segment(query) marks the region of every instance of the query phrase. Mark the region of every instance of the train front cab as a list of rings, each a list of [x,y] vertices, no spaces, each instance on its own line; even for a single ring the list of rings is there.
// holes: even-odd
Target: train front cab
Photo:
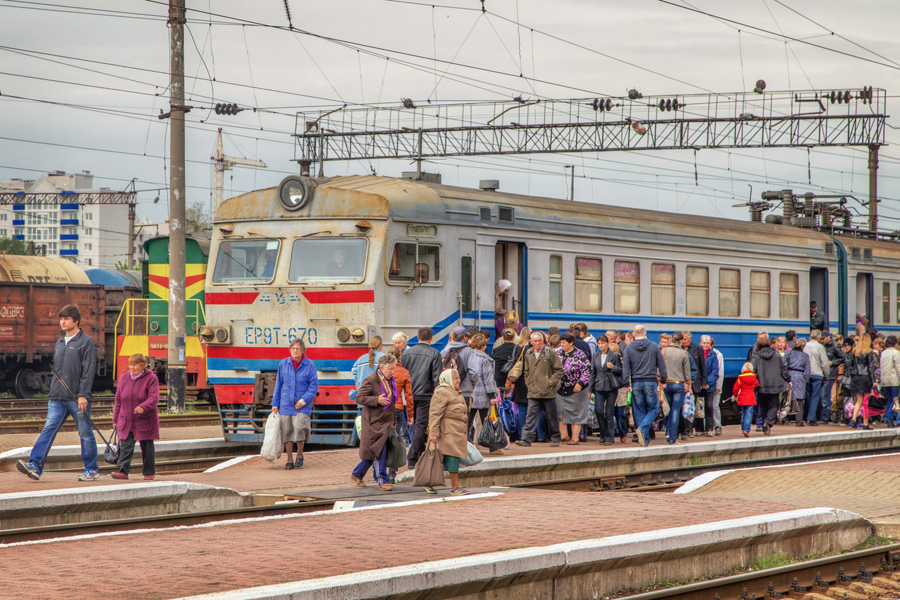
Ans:
[[[375,331],[375,281],[381,261],[386,220],[347,218],[349,210],[319,200],[317,212],[286,210],[280,218],[271,218],[272,205],[279,206],[275,190],[263,190],[225,201],[216,214],[205,294],[209,323],[200,333],[207,346],[209,379],[214,388],[226,442],[262,442],[266,417],[270,414],[278,363],[289,356],[288,347],[293,338],[305,341],[306,355],[318,368],[319,389],[313,404],[311,443],[347,446],[356,442],[355,419],[359,408],[349,395],[354,386],[351,369],[356,359],[367,352],[367,340]]]

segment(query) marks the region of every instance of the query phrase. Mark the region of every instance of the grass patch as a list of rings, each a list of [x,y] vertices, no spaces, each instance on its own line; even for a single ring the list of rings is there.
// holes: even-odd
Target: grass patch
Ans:
[[[759,558],[750,565],[749,571],[758,571],[783,566],[797,562],[801,560],[788,555],[784,553],[777,553],[779,554]]]

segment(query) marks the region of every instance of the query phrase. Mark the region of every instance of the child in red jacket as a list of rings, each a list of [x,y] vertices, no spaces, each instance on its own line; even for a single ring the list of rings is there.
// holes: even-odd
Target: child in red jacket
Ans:
[[[741,375],[737,378],[733,390],[733,394],[741,411],[741,424],[742,432],[745,437],[749,437],[750,429],[753,421],[754,409],[757,405],[755,389],[759,384],[757,377],[753,372],[753,367],[750,362],[746,362],[743,366]]]

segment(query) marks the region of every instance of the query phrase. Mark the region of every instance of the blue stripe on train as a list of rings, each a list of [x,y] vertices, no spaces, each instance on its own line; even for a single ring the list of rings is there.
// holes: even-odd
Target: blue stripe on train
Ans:
[[[209,376],[208,381],[214,385],[254,385],[255,377],[225,377]],[[355,386],[355,381],[352,379],[331,379],[319,378],[318,382],[320,386],[324,385],[333,386],[340,386],[344,385]]]

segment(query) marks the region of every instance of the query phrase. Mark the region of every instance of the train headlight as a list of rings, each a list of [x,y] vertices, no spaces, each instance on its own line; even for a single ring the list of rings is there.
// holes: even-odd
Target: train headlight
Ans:
[[[359,342],[365,340],[365,331],[360,328],[355,328],[351,333],[351,335],[355,341]]]
[[[290,211],[299,210],[308,204],[311,199],[313,190],[316,183],[310,179],[299,176],[287,176],[279,185],[278,194],[279,200],[284,208]]]
[[[205,327],[200,333],[201,339],[205,342],[210,342],[214,339],[215,335],[213,330],[209,327]]]
[[[342,327],[337,330],[337,337],[340,342],[345,343],[350,339],[351,334],[350,330],[346,327]]]
[[[223,328],[218,328],[215,333],[216,342],[217,341],[221,343],[226,341],[228,338],[228,333],[227,329]]]

